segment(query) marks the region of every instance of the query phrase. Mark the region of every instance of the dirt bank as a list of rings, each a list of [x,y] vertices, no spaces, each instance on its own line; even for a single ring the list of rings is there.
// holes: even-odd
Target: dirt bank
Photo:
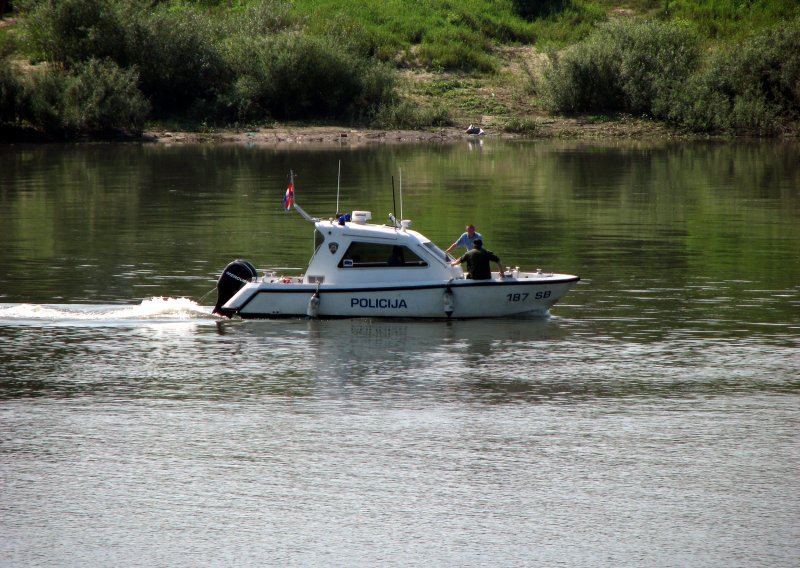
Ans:
[[[199,132],[174,131],[163,129],[151,129],[145,132],[145,140],[161,144],[222,143],[293,146],[360,146],[382,144],[425,143],[447,143],[467,140],[564,138],[569,139],[665,139],[686,137],[687,134],[653,121],[622,116],[608,119],[545,117],[537,118],[530,129],[523,134],[487,127],[482,136],[466,135],[466,126],[440,128],[425,130],[382,130],[329,126],[285,125],[255,129],[216,129]]]

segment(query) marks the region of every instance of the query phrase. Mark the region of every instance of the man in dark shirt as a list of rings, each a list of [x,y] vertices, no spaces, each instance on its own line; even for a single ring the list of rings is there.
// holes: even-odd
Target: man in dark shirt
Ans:
[[[478,280],[487,279],[491,279],[491,269],[490,262],[493,261],[497,263],[499,270],[500,277],[503,278],[503,269],[499,258],[492,252],[483,248],[483,244],[481,239],[474,240],[474,248],[466,253],[461,257],[451,262],[452,267],[466,262],[467,268],[468,278]]]

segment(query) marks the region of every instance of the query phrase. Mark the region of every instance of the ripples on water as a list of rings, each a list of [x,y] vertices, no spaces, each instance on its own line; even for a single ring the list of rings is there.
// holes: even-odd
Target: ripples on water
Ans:
[[[716,333],[702,306],[709,301],[724,303],[725,289],[699,286],[697,295],[665,328],[647,310],[678,290],[629,289],[629,303],[611,311],[602,304],[603,293],[586,284],[549,319],[425,322],[365,320],[226,322],[189,299],[154,298],[137,305],[0,305],[4,378],[2,384],[2,534],[5,565],[358,565],[431,563],[435,565],[791,565],[796,558],[798,385],[797,322],[737,336]],[[768,312],[776,295],[758,294],[759,313]],[[748,311],[715,310],[722,318],[738,319]]]
[[[798,366],[796,353],[799,322],[771,322],[770,311],[775,304],[797,304],[800,290],[775,291],[753,290],[753,299],[732,303],[725,290],[738,282],[700,285],[688,290],[649,288],[621,290],[626,299],[605,307],[605,291],[585,282],[555,310],[556,317],[476,321],[428,322],[364,320],[230,322],[211,315],[210,309],[186,298],[150,298],[137,305],[0,305],[0,320],[7,353],[15,355],[7,366],[6,389],[19,377],[33,378],[16,368],[27,361],[36,368],[46,352],[61,376],[63,362],[78,365],[88,377],[121,376],[120,388],[139,390],[142,385],[129,382],[130,372],[154,366],[153,371],[175,396],[191,386],[179,380],[198,378],[197,370],[207,368],[216,376],[221,363],[229,373],[260,377],[256,383],[267,389],[273,382],[301,376],[309,380],[285,387],[303,393],[317,381],[329,379],[369,384],[382,397],[385,389],[410,392],[417,398],[426,396],[508,400],[563,400],[569,402],[600,397],[649,397],[698,395],[719,392],[795,389],[798,381],[790,379]],[[658,308],[661,302],[675,303],[677,295],[685,298],[678,313],[666,313]],[[396,371],[400,382],[387,384],[382,379]],[[39,371],[31,374],[44,384],[50,379]],[[109,370],[90,369],[94,365],[110,365]],[[202,388],[207,387],[209,376],[202,376]]]
[[[279,186],[290,161],[286,156],[239,149],[149,149],[100,146],[5,151],[0,158],[18,177],[0,178],[0,209],[12,218],[11,235],[0,253],[0,308],[0,566],[25,566],[768,566],[795,567],[800,556],[800,444],[800,287],[791,276],[797,269],[795,156],[768,164],[760,147],[594,148],[554,146],[488,147],[465,158],[455,150],[397,149],[415,168],[409,194],[425,197],[427,224],[441,243],[477,212],[480,227],[525,263],[560,269],[569,260],[584,280],[546,318],[461,321],[301,320],[231,322],[218,319],[201,298],[226,260],[277,235],[290,241],[275,262],[292,264],[310,254],[300,231],[280,217],[280,201],[252,188]],[[355,192],[371,200],[375,180],[394,166],[395,153],[370,151],[349,155],[363,178]],[[508,218],[474,211],[474,196],[511,199]],[[318,171],[335,171],[335,156],[320,152]],[[130,298],[169,293],[196,294],[195,298],[157,297],[131,304]],[[755,194],[737,179],[768,180]],[[494,183],[504,167],[517,173]],[[439,187],[443,172],[455,182]],[[387,203],[374,197],[373,212]]]

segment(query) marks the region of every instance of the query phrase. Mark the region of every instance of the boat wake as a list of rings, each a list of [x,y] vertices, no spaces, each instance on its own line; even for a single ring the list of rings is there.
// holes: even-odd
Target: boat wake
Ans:
[[[216,316],[212,315],[210,307],[204,307],[189,298],[176,298],[154,297],[143,300],[140,304],[127,306],[113,305],[67,304],[0,304],[0,321],[9,322],[66,323],[75,322],[120,323],[135,321],[158,322],[171,322],[205,320],[218,320]]]

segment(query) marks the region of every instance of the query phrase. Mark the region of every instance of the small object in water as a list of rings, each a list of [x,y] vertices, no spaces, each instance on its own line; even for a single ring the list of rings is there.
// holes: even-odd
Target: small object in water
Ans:
[[[472,125],[474,124],[470,124],[466,131],[467,134],[474,135],[481,135],[485,134],[485,133],[481,127],[477,126]]]

